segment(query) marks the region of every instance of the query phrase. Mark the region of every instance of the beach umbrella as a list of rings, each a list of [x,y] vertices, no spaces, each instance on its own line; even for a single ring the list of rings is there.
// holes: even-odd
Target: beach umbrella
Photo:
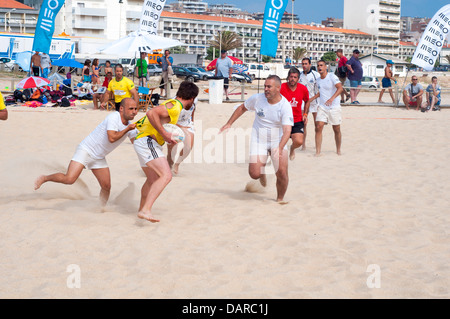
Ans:
[[[78,62],[73,59],[61,58],[63,59],[59,59],[52,62],[52,65],[63,67],[79,68],[83,68],[84,65]]]
[[[244,72],[248,70],[248,67],[246,65],[242,64],[234,64],[233,67],[233,73],[237,73],[239,74]]]
[[[16,54],[16,59],[15,63],[19,65],[22,69],[23,71],[28,72],[30,71],[31,55],[32,57],[33,53],[32,51],[24,51]]]
[[[40,77],[32,76],[22,80],[18,83],[16,87],[20,89],[23,89],[32,88],[45,86],[50,84],[50,81],[47,79]]]
[[[139,31],[135,31],[124,37],[119,39],[99,49],[100,53],[119,55],[126,55],[131,53],[142,52],[152,52],[153,50],[164,49],[172,47],[185,45],[185,44],[177,40],[151,34],[147,32]]]
[[[214,59],[206,68],[207,71],[210,71],[215,69],[216,68],[216,64],[218,59]],[[242,63],[244,62],[237,58],[232,56],[228,56],[233,62],[233,64],[244,64]]]

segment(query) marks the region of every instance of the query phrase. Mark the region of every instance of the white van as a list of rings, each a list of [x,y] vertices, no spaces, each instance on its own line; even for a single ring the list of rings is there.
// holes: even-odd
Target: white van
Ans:
[[[128,75],[128,76],[133,74],[135,69],[136,62],[136,58],[120,58],[118,61],[119,64],[123,64],[122,65],[124,69],[124,75]]]
[[[265,79],[272,74],[274,74],[269,67],[263,64],[253,63],[247,63],[245,64],[248,68],[249,69],[245,72],[253,79]]]

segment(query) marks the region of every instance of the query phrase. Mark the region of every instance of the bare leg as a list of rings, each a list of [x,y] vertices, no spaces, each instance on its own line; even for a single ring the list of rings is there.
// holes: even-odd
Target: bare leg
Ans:
[[[395,103],[395,98],[393,92],[393,90],[391,89],[389,89],[389,93],[393,102],[394,105]]]
[[[407,97],[405,93],[403,96],[403,101],[407,110],[410,110],[409,106],[409,102],[410,102],[408,95]]]
[[[340,128],[340,125],[333,125],[333,129],[335,137],[336,148],[338,156],[339,155],[341,155],[341,148],[342,136]]]
[[[182,128],[185,134],[184,146],[180,153],[178,158],[175,164],[174,165],[174,174],[178,174],[179,170],[179,167],[181,163],[190,153],[193,147],[194,141],[194,134],[190,132],[186,129]]]
[[[159,222],[159,220],[155,219],[151,213],[152,206],[156,200],[160,195],[164,189],[170,182],[172,178],[172,174],[168,163],[166,158],[158,158],[146,163],[147,167],[143,169],[147,176],[147,181],[149,185],[147,193],[145,196],[145,200],[141,200],[142,204],[138,215],[139,218],[148,220],[152,222]],[[151,170],[157,175],[150,173]]]
[[[102,206],[105,206],[108,200],[110,195],[111,185],[110,171],[109,168],[103,168],[99,169],[93,169],[92,172],[97,179],[99,183],[101,188],[100,195],[100,200],[102,204]]]
[[[289,158],[291,161],[295,159],[295,149],[300,147],[303,145],[304,141],[304,134],[299,133],[291,134],[292,144],[290,147]]]
[[[315,136],[316,152],[315,156],[320,156],[321,152],[322,136],[323,128],[325,124],[324,122],[317,122],[317,124],[315,130]]]
[[[289,180],[288,175],[288,154],[287,150],[281,150],[281,157],[278,151],[272,153],[271,158],[272,156],[272,161],[276,167],[276,175],[277,179],[276,183],[277,193],[277,202],[282,203],[287,189]]]
[[[418,97],[417,100],[417,105],[416,110],[417,110],[421,109],[422,105],[422,97]]]
[[[173,155],[177,153],[175,153],[177,149],[177,144],[167,144],[168,150],[167,159],[170,169],[172,169],[174,162],[172,156]]]
[[[64,184],[71,185],[77,180],[81,173],[84,168],[82,164],[74,161],[70,161],[66,174],[61,173],[57,173],[49,175],[42,175],[36,179],[35,184],[35,190],[40,189],[41,185],[47,182],[51,182],[60,183]]]
[[[266,165],[267,160],[267,156],[261,156],[255,155],[250,157],[249,172],[250,177],[255,180],[259,179],[262,186],[266,187],[267,183],[266,176],[264,169]]]
[[[383,89],[380,91],[379,100],[378,98],[378,103],[385,103],[382,101],[382,97],[385,91],[385,89]]]

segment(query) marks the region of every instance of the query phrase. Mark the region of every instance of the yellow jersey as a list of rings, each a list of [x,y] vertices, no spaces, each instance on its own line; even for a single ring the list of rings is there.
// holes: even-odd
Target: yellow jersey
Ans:
[[[2,93],[0,91],[0,110],[2,110],[6,108],[6,105],[5,105]]]
[[[147,116],[145,116],[136,122],[136,128],[138,131],[136,138],[137,139],[148,136],[155,136],[156,140],[159,145],[164,145],[165,141],[161,134],[152,126]],[[176,125],[181,111],[184,108],[181,102],[175,99],[171,99],[166,101],[161,105],[165,105],[169,115],[170,119],[171,120],[167,123]],[[168,109],[167,104],[171,103],[174,105]]]
[[[131,92],[130,91],[135,87],[134,82],[124,76],[120,81],[116,81],[115,77],[110,81],[108,87],[108,91],[113,92],[115,101],[116,103],[120,103],[124,98],[131,98],[132,96]]]

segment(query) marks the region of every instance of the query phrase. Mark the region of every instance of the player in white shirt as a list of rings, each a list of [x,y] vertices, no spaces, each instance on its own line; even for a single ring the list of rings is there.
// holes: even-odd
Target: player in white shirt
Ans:
[[[288,186],[288,151],[286,145],[290,138],[292,126],[294,126],[292,108],[289,102],[280,93],[281,85],[281,81],[278,76],[272,75],[267,78],[264,85],[264,93],[256,94],[251,97],[244,103],[237,107],[226,124],[221,128],[220,133],[229,129],[234,122],[247,111],[255,111],[255,118],[252,131],[250,151],[249,176],[254,179],[259,179],[262,186],[266,186],[266,175],[264,169],[270,154],[276,173],[277,202],[282,203]]]
[[[195,98],[193,105],[188,109],[182,109],[178,119],[177,124],[183,131],[185,135],[185,139],[183,141],[183,148],[179,154],[176,162],[173,161],[177,150],[177,144],[167,144],[168,150],[167,160],[171,169],[173,166],[173,173],[178,175],[179,166],[184,159],[188,156],[191,151],[193,147],[195,130],[194,123],[194,115],[196,107],[198,103],[198,98]]]
[[[340,100],[338,98],[342,92],[343,89],[342,84],[337,76],[331,73],[328,73],[326,61],[320,60],[317,64],[320,77],[317,81],[320,95],[319,102],[319,106],[316,119],[317,122],[315,139],[316,145],[316,156],[320,156],[321,152],[322,136],[322,132],[325,124],[331,124],[334,132],[337,154],[341,156],[341,141],[342,139],[340,127],[342,120]]]
[[[318,102],[319,92],[317,84],[317,81],[320,77],[319,73],[311,69],[311,60],[308,58],[302,58],[302,64],[303,72],[301,72],[299,82],[307,87],[309,93],[309,97],[310,105],[309,111],[313,114],[314,124],[316,127],[316,119],[318,108],[319,103]],[[305,124],[304,131],[304,141],[302,147],[303,150],[306,149],[306,144],[307,128]],[[302,109],[302,113],[305,111]]]
[[[135,124],[130,123],[137,114],[138,109],[135,101],[130,98],[126,98],[121,101],[119,112],[111,112],[102,123],[98,125],[94,131],[79,144],[65,174],[61,173],[57,173],[50,175],[42,175],[38,177],[35,183],[35,190],[39,189],[42,184],[49,181],[59,183],[71,185],[77,180],[84,168],[90,169],[97,179],[101,187],[100,198],[103,207],[109,199],[111,185],[109,168],[107,163],[105,157],[124,141],[127,136],[133,141],[136,135],[135,128]]]

